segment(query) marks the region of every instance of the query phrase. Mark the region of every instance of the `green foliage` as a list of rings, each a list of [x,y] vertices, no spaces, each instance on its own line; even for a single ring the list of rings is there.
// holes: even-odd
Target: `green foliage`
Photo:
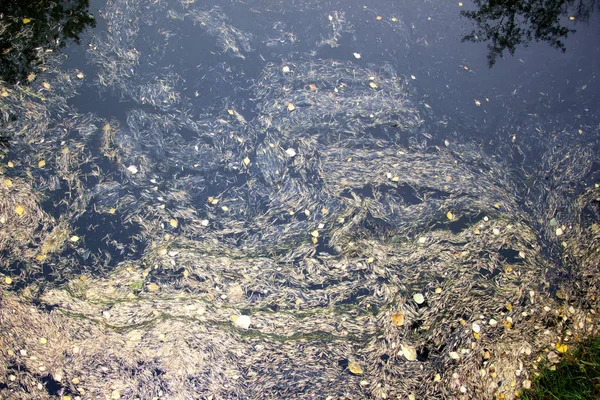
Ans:
[[[535,381],[532,389],[523,393],[522,399],[529,400],[590,400],[600,398],[600,335],[583,342],[572,351],[566,354],[561,362],[555,366],[557,370],[553,371],[546,367],[541,372],[539,378]]]

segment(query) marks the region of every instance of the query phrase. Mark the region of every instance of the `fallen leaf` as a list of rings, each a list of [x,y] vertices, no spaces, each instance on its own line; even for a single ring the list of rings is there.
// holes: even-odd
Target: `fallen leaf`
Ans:
[[[23,207],[21,205],[17,205],[15,209],[16,214],[20,216],[23,215],[24,211],[25,211]]]
[[[460,359],[460,355],[456,352],[450,352],[449,355],[452,359],[456,360]]]
[[[115,214],[116,210],[115,208],[111,208],[108,212],[110,214]]]
[[[295,157],[297,153],[296,152],[294,149],[290,148],[289,148],[285,151],[286,153],[289,157]]]
[[[423,294],[419,293],[415,293],[414,295],[413,293],[413,299],[416,303],[420,305],[420,304],[424,303],[425,300]]]
[[[452,212],[450,211],[448,211],[446,215],[449,220],[450,220],[454,219],[454,216]]]
[[[377,89],[378,87],[376,83],[371,81],[370,80],[369,85],[370,87],[374,89]]]
[[[311,83],[310,85],[309,83],[309,86],[310,90],[315,91],[317,90],[317,86],[316,85]]]
[[[135,175],[137,172],[138,174],[138,168],[136,166],[132,165],[131,164],[128,168],[127,166],[127,170],[131,173]]]
[[[353,53],[353,55],[356,59],[360,59],[361,58],[361,54],[359,53],[355,53],[357,52]]]
[[[282,72],[287,73],[291,72],[290,71],[290,70],[289,66],[283,66],[282,68]]]
[[[171,219],[169,222],[170,226],[174,228],[177,228],[178,227],[178,223],[177,219]]]
[[[78,72],[76,75],[77,78],[82,79],[84,78],[84,74],[82,72]]]
[[[12,161],[8,161],[8,162],[7,164],[9,168],[14,168],[14,163]]]
[[[38,167],[41,168],[42,168],[46,165],[46,161],[44,160],[40,160],[38,163]]]
[[[23,18],[22,21],[23,24],[27,24],[31,22],[31,19],[29,18]]]
[[[349,362],[348,367],[351,373],[356,375],[360,375],[363,374],[363,370],[359,363],[352,361],[354,362]]]
[[[47,82],[43,82],[42,85],[45,89],[49,90],[51,87],[51,85]]]
[[[251,324],[251,320],[249,316],[247,315],[240,315],[238,316],[232,316],[232,321],[233,319],[234,324],[237,328],[246,329],[244,330],[249,329],[249,328]]]
[[[5,276],[5,283],[9,285],[12,283],[12,279],[11,278],[7,276],[6,278]]]
[[[297,108],[291,103],[288,103],[287,107],[288,111],[292,112],[293,111]]]
[[[153,283],[150,283],[148,286],[148,290],[151,292],[155,292],[159,290],[160,288],[157,284]]]
[[[42,336],[39,340],[41,344],[45,344],[47,343],[47,339],[43,337]]]
[[[417,358],[417,354],[416,349],[412,346],[406,346],[403,344],[401,344],[401,352],[404,357],[409,361],[415,361]]]
[[[560,342],[557,342],[555,348],[556,346],[556,350],[560,353],[564,353],[567,352],[568,348],[568,345],[564,344]]]
[[[392,316],[392,323],[397,326],[402,326],[404,325],[405,315],[402,313],[397,313],[393,315]]]
[[[12,180],[11,180],[7,178],[4,181],[4,185],[8,187],[12,186]]]
[[[244,165],[246,165],[246,166],[250,164],[251,161],[250,160],[247,156],[243,161]]]
[[[72,242],[76,242],[79,241],[80,238],[78,236],[74,235],[70,238],[71,243]]]

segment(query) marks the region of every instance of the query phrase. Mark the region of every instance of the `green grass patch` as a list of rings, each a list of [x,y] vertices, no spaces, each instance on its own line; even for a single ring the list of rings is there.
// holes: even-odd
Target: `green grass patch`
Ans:
[[[524,392],[521,398],[527,400],[584,400],[600,399],[600,335],[584,341],[564,355],[560,363],[556,365],[556,370],[551,370],[547,365],[542,369],[539,377],[535,379],[531,389]]]

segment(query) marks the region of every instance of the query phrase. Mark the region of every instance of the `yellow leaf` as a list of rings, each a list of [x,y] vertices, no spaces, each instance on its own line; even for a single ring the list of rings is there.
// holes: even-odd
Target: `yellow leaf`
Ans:
[[[398,22],[398,19],[396,17],[392,17],[391,20],[391,21],[396,22]]]
[[[247,156],[243,161],[244,165],[246,165],[246,166],[250,164],[251,161],[250,160]]]
[[[319,236],[319,234],[318,230],[315,230],[311,232],[311,235],[316,238],[320,237]]]
[[[42,336],[39,340],[41,344],[45,344],[47,343],[47,339],[43,337]]]
[[[227,111],[229,115],[234,115],[235,113],[232,109],[228,109]]]
[[[502,322],[503,327],[508,330],[512,328],[512,323],[506,320]]]
[[[360,375],[363,374],[363,370],[360,364],[356,362],[349,362],[348,367],[351,373],[356,375]]]
[[[11,180],[7,178],[7,179],[4,180],[4,185],[8,187],[12,186],[12,180]]]
[[[370,80],[369,85],[370,87],[374,89],[377,89],[378,87],[376,83],[371,81]]]
[[[42,168],[46,165],[46,161],[44,160],[40,160],[38,163],[38,167],[41,168]]]
[[[23,215],[23,214],[25,210],[21,205],[17,205],[17,207],[15,209],[16,214],[20,216]]]
[[[380,15],[376,16],[376,20],[379,20],[377,21],[382,20],[382,16],[378,16]]]
[[[292,103],[288,103],[287,108],[289,112],[290,110],[290,112],[295,110],[296,108]]]
[[[12,161],[8,161],[8,162],[7,164],[9,168],[14,168],[14,163]]]
[[[151,292],[155,292],[159,290],[159,286],[158,285],[154,283],[150,283],[148,286],[148,290]]]
[[[77,236],[75,235],[71,237],[70,240],[70,241],[75,243],[75,242],[79,241],[80,238]]]
[[[108,212],[110,214],[115,214],[116,210],[115,208],[111,208]]]
[[[51,87],[51,85],[47,82],[43,82],[42,85],[44,88],[49,90]]]
[[[477,332],[473,331],[473,335],[476,340],[479,340],[480,338],[480,334]]]
[[[558,342],[556,344],[556,350],[560,353],[565,353],[568,349],[568,345]]]
[[[178,227],[178,221],[175,219],[171,219],[169,222],[171,227],[176,228]]]
[[[402,326],[404,325],[405,315],[402,313],[397,313],[392,316],[392,323],[397,326]]]
[[[452,212],[450,211],[448,211],[446,215],[449,220],[450,220],[454,219],[454,216]]]
[[[513,308],[512,304],[508,303],[505,306],[505,307],[508,311],[512,311]]]
[[[11,278],[7,276],[6,278],[5,276],[5,283],[9,285],[12,283],[12,279]]]
[[[22,22],[23,24],[27,24],[31,22],[31,19],[27,18],[23,18]]]
[[[36,256],[36,260],[42,262],[40,261],[44,261],[46,258],[46,256],[42,254],[40,254]]]
[[[317,86],[316,85],[311,83],[310,85],[309,83],[309,86],[310,90],[315,91],[317,90]]]

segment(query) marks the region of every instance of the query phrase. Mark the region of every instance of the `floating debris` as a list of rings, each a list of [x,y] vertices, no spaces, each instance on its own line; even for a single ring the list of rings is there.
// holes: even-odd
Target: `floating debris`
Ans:
[[[419,293],[415,293],[414,295],[413,293],[413,300],[419,305],[424,303],[425,299],[423,295],[424,294]]]
[[[362,368],[360,364],[358,362],[352,361],[348,363],[348,368],[351,373],[355,375],[361,375],[364,373]]]
[[[249,316],[247,315],[240,315],[238,316],[233,316],[232,319],[234,323],[234,325],[238,328],[246,330],[249,329],[249,328],[251,324],[251,320]]]
[[[286,153],[290,158],[295,157],[297,153],[296,152],[294,149],[290,148],[289,148],[285,151]]]
[[[402,344],[401,345],[401,349],[400,351],[403,356],[409,361],[415,361],[417,358],[417,353],[415,347]]]

